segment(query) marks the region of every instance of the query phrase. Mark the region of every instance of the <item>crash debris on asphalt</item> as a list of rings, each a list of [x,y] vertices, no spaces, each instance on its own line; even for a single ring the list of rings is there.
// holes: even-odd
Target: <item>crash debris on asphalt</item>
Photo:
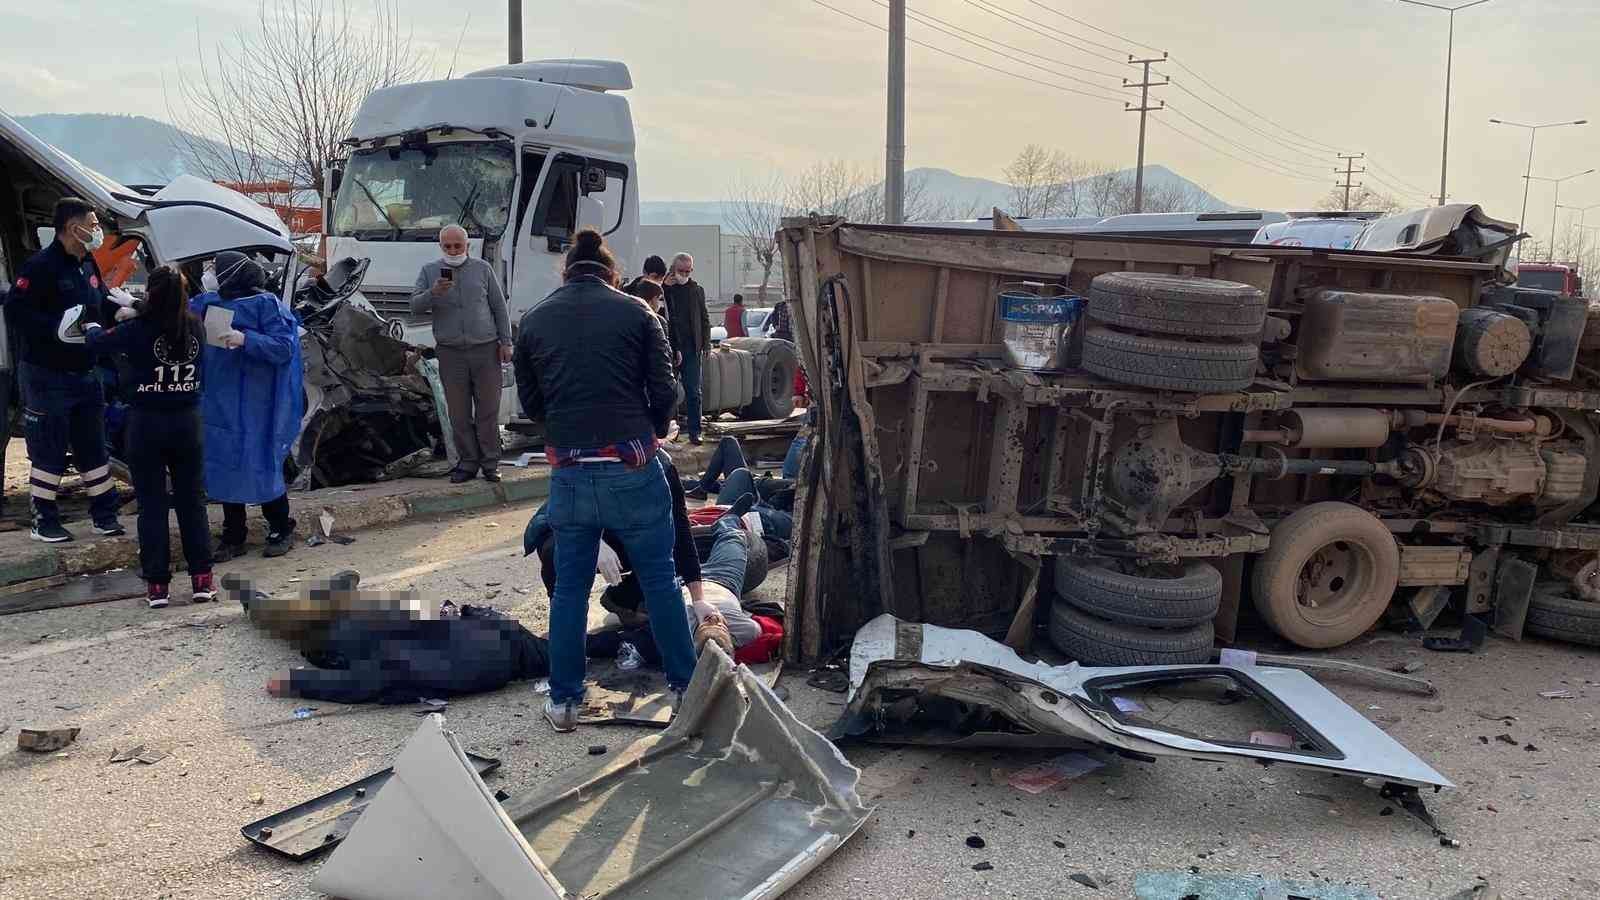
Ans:
[[[314,888],[350,900],[404,900],[408,898],[721,897],[770,898],[785,892],[853,836],[873,812],[855,794],[859,771],[826,739],[800,722],[760,679],[709,644],[670,727],[583,767],[532,795],[496,802],[439,714],[427,716],[401,752],[390,779],[319,872]]]

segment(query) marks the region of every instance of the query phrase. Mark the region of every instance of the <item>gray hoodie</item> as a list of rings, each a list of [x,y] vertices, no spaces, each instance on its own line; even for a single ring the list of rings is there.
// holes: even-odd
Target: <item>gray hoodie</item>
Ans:
[[[490,264],[481,259],[471,257],[459,267],[453,267],[453,285],[442,297],[434,298],[431,289],[445,265],[441,259],[424,264],[419,274],[415,292],[409,297],[412,314],[420,315],[432,312],[434,337],[437,346],[466,347],[496,342],[507,347],[511,344],[511,334],[506,298]]]

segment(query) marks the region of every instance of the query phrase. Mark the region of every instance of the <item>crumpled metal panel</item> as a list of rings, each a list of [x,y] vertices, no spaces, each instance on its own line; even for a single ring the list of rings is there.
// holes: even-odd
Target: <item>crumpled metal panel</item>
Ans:
[[[758,677],[710,644],[671,726],[526,798],[496,804],[437,715],[429,716],[402,753],[390,782],[323,868],[314,888],[352,900],[403,900],[428,897],[507,898],[778,897],[852,837],[871,814],[855,793],[859,773],[826,738],[801,723]]]
[[[1016,746],[1019,741],[1049,746],[1051,739],[1100,746],[1119,753],[1149,757],[1175,756],[1204,760],[1277,763],[1418,787],[1453,787],[1452,783],[1305,673],[1288,667],[1219,665],[1115,667],[1055,666],[1026,662],[1011,649],[976,632],[903,622],[885,613],[859,630],[851,653],[849,707],[833,735],[870,737],[900,743],[986,744]],[[1117,688],[1198,679],[1224,677],[1290,721],[1308,739],[1306,748],[1286,748],[1208,740],[1193,734],[1159,728],[1116,707],[1111,692]],[[929,741],[887,726],[907,704],[929,704],[952,700],[979,729],[952,731],[947,740]],[[975,717],[971,710],[987,711],[995,717],[987,720]],[[1016,726],[1002,731],[991,727],[997,720]]]

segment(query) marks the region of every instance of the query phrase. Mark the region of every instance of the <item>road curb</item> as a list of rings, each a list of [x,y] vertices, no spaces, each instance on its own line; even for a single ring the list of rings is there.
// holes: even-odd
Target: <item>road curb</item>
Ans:
[[[462,485],[433,485],[407,490],[402,493],[362,493],[385,486],[370,486],[291,494],[291,504],[301,548],[324,509],[335,518],[334,534],[347,534],[373,527],[541,499],[548,495],[548,471],[515,472],[497,485],[478,480]],[[126,537],[77,541],[52,545],[31,543],[0,555],[0,586],[54,576],[91,574],[138,565],[138,544],[134,534],[134,515],[124,515],[123,520],[130,533]],[[264,541],[264,522],[252,514],[250,541],[258,546]],[[180,562],[180,537],[175,529],[170,534],[176,562]],[[211,507],[213,531],[220,525],[220,509]]]
[[[334,534],[347,534],[372,527],[544,499],[549,494],[549,470],[542,466],[531,468],[502,467],[503,480],[497,484],[476,480],[461,485],[418,479],[329,489],[290,495],[292,513],[296,519],[300,548],[311,533],[324,509],[335,518]],[[80,534],[76,542],[50,545],[28,541],[26,530],[8,535],[8,545],[0,549],[0,587],[48,577],[94,574],[138,565],[138,544],[134,533],[135,517],[126,513],[122,519],[130,534],[120,538],[88,539],[88,522],[74,526]],[[698,448],[680,444],[668,448],[681,473],[701,472],[714,446],[709,443]],[[251,510],[249,541],[258,548],[265,540],[265,528],[257,510]],[[171,531],[174,562],[181,567],[179,534]],[[220,506],[209,507],[214,535],[220,529]]]

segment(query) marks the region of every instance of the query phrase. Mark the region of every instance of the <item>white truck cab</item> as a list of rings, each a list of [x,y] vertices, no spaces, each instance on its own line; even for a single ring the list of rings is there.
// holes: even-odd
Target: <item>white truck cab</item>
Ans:
[[[438,257],[437,234],[444,225],[459,224],[468,231],[471,255],[490,262],[506,287],[512,324],[561,284],[560,259],[579,227],[599,227],[627,272],[637,268],[639,210],[633,122],[627,101],[616,93],[633,87],[629,70],[622,62],[574,59],[536,61],[490,68],[461,78],[393,86],[375,92],[362,103],[346,142],[350,154],[329,168],[325,215],[328,261],[351,256],[371,259],[360,296],[379,315],[402,322],[407,342],[432,345],[431,317],[413,315],[408,304],[421,265]],[[513,376],[506,366],[501,419],[520,418]]]

